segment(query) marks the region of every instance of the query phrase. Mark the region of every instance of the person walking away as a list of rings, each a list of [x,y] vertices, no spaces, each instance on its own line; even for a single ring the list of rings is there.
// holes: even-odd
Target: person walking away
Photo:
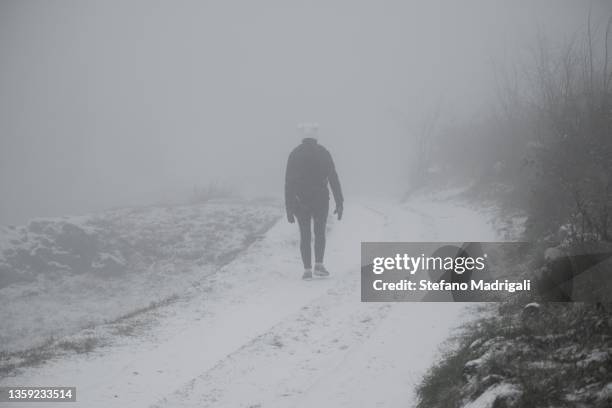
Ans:
[[[341,221],[343,213],[343,197],[339,180],[332,157],[328,150],[318,143],[317,139],[318,131],[318,124],[302,124],[297,127],[304,136],[302,143],[291,152],[287,162],[285,182],[285,201],[287,218],[289,223],[294,223],[297,217],[300,234],[300,250],[304,268],[303,279],[310,280],[313,276],[311,248],[312,242],[312,228],[314,224],[314,251],[315,255],[314,276],[329,277],[329,272],[323,264],[326,241],[325,235],[327,219],[329,210],[329,194],[328,183],[331,188],[336,206],[334,213]]]

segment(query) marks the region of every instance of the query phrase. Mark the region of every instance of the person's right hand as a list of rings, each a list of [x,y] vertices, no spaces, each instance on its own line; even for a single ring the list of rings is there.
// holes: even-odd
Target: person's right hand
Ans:
[[[343,204],[341,203],[336,205],[336,210],[335,208],[334,214],[338,214],[337,215],[338,220],[341,220],[343,215]]]
[[[293,213],[289,212],[287,212],[287,218],[288,222],[292,224],[295,223],[295,217]]]

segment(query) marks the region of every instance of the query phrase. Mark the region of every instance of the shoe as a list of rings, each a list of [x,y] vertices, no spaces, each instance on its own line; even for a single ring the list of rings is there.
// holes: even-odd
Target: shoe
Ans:
[[[302,278],[304,280],[311,280],[313,277],[312,273],[312,269],[305,269]]]
[[[322,263],[318,264],[315,264],[314,271],[314,275],[321,277],[327,277],[331,274],[329,272]]]

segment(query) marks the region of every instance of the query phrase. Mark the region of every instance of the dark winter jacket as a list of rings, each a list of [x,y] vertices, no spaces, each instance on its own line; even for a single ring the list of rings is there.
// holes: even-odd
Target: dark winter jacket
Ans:
[[[327,204],[329,197],[328,182],[330,186],[337,206],[343,204],[343,197],[339,180],[331,155],[327,149],[317,143],[316,139],[310,138],[305,138],[300,145],[290,153],[287,164],[285,183],[285,199],[286,209],[289,214],[296,213],[301,208],[315,208],[320,205]]]

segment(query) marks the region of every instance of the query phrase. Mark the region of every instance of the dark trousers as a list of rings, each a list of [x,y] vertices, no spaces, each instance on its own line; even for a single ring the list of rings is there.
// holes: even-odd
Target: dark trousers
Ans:
[[[300,247],[303,264],[305,269],[312,268],[311,252],[312,236],[312,224],[314,224],[314,240],[315,262],[319,263],[323,262],[326,241],[325,237],[326,225],[329,209],[329,200],[311,206],[300,208],[296,215],[300,231]]]

